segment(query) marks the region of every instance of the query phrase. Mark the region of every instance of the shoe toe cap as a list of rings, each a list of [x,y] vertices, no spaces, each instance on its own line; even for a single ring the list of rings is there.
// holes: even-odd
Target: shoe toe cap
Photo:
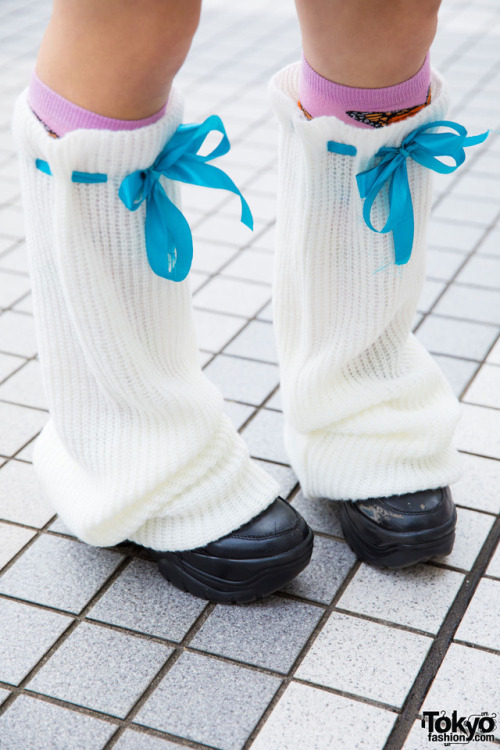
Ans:
[[[245,557],[266,557],[282,553],[302,543],[311,532],[307,524],[300,514],[285,500],[279,497],[254,518],[228,535],[206,545],[203,549],[209,554],[224,557],[240,558]]]
[[[456,512],[449,487],[441,487],[421,491],[357,501],[353,504],[357,511],[374,523],[383,528],[394,531],[407,532],[415,532],[440,526],[448,522]]]

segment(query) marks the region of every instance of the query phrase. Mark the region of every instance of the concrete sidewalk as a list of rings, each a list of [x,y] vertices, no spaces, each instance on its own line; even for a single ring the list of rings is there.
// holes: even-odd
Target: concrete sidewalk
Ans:
[[[186,188],[183,203],[195,237],[194,300],[202,360],[209,378],[224,392],[227,411],[257,457],[281,481],[282,493],[302,511],[317,533],[313,562],[286,590],[255,606],[216,606],[175,590],[133,548],[97,549],[79,543],[41,502],[31,464],[33,442],[48,417],[37,361],[17,167],[9,125],[13,101],[28,79],[50,10],[47,0],[0,0],[0,574],[0,749],[5,750],[173,750],[179,748],[251,750],[432,750],[445,744],[428,740],[420,721],[424,710],[462,715],[500,713],[500,553],[493,550],[500,530],[500,135],[494,132],[484,145],[470,150],[466,163],[454,175],[438,177],[429,238],[427,278],[415,325],[416,335],[434,355],[464,405],[455,443],[463,453],[467,474],[453,489],[460,519],[453,555],[402,571],[378,570],[358,562],[342,538],[335,503],[305,501],[287,461],[282,442],[279,379],[270,308],[278,126],[270,111],[265,88],[271,73],[300,56],[300,36],[292,0],[228,2],[207,0],[193,48],[177,82],[186,95],[186,121],[196,122],[215,112],[223,117],[233,148],[221,162],[248,199],[256,220],[253,234],[238,222],[238,200],[207,189]],[[451,84],[454,105],[450,116],[475,132],[500,129],[500,6],[496,0],[444,0],[432,60]],[[495,741],[470,742],[476,750],[500,745],[500,719]]]

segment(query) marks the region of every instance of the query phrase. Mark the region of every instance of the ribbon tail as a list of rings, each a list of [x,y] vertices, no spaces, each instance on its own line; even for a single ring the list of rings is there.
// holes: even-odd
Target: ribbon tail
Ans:
[[[405,265],[410,259],[413,245],[414,233],[414,229],[413,210],[410,214],[406,215],[404,219],[392,229],[393,233],[395,257],[395,265]]]
[[[253,217],[249,206],[242,194],[230,177],[222,170],[217,167],[210,165],[198,160],[195,156],[188,158],[187,155],[183,161],[176,164],[168,170],[167,177],[183,182],[200,186],[226,190],[236,195],[240,198],[241,206],[241,215],[240,220],[249,228],[253,230]]]
[[[391,219],[389,225],[393,232],[395,259],[395,265],[404,265],[410,260],[414,238],[414,212],[408,176],[406,161],[403,161],[391,180],[389,195],[390,211]]]
[[[481,144],[486,140],[490,133],[490,129],[480,134],[472,136],[467,136],[464,140],[464,146],[467,147]]]
[[[193,256],[193,246],[191,230],[187,221],[182,213],[167,196],[161,185],[157,182],[147,202],[145,229],[146,250],[149,264],[154,272],[160,277],[179,282],[185,279],[190,270]]]

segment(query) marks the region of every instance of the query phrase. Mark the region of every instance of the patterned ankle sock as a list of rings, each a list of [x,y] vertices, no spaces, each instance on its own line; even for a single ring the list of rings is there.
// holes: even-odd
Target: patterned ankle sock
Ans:
[[[167,103],[158,112],[149,117],[138,120],[124,120],[106,117],[85,109],[71,102],[54,91],[41,81],[33,69],[29,85],[28,96],[29,106],[51,136],[56,138],[64,136],[68,132],[78,129],[103,129],[115,131],[124,130],[132,130],[152,124],[159,120],[165,112]]]
[[[324,78],[312,69],[303,55],[300,73],[298,104],[308,119],[325,115],[334,116],[346,123],[362,128],[379,128],[407,118],[414,115],[430,103],[431,99],[429,52],[420,70],[411,78],[399,84],[383,88],[358,88],[341,85]]]

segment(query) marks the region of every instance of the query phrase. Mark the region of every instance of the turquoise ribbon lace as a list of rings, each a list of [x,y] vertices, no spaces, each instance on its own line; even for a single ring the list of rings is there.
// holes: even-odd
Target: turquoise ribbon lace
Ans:
[[[449,174],[456,170],[465,160],[464,148],[482,143],[488,138],[489,131],[475,136],[468,136],[466,128],[458,123],[444,120],[430,122],[421,126],[408,134],[399,147],[383,147],[376,152],[375,157],[383,157],[379,164],[356,175],[357,184],[360,196],[364,199],[363,212],[364,221],[371,230],[378,233],[393,233],[395,253],[395,265],[407,264],[411,256],[414,237],[414,215],[406,163],[408,157],[425,167],[441,174]],[[382,229],[376,229],[371,222],[371,213],[375,200],[389,180],[389,209],[387,221]],[[439,126],[448,127],[452,132],[429,133],[428,131]],[[454,161],[454,165],[444,163],[437,157],[449,157]]]
[[[129,210],[134,211],[146,200],[145,236],[147,256],[151,268],[158,276],[178,282],[184,280],[190,271],[193,255],[193,242],[190,227],[182,212],[168,197],[161,182],[161,177],[196,185],[227,190],[239,196],[241,203],[241,221],[253,230],[253,218],[249,207],[238,188],[225,172],[207,162],[228,152],[230,145],[223,123],[218,116],[212,115],[200,124],[181,124],[150,167],[133,172],[122,181],[119,190],[119,197]],[[72,182],[87,184],[107,182],[107,174],[72,171]],[[216,147],[206,156],[198,153],[208,134],[213,131],[220,133],[222,138]],[[36,168],[48,175],[52,174],[49,163],[36,158]]]
[[[229,151],[230,145],[221,119],[213,114],[201,124],[181,124],[149,169],[134,171],[122,181],[118,195],[127,208],[134,212],[146,200],[145,236],[147,255],[150,266],[157,275],[175,281],[182,281],[188,274],[192,263],[193,251],[192,235],[188,222],[182,213],[167,196],[160,180],[162,176],[185,183],[227,190],[239,196],[242,208],[241,221],[253,230],[253,220],[250,208],[237,187],[225,172],[207,162]],[[222,140],[208,155],[202,156],[198,153],[208,134],[213,131],[222,133]]]
[[[132,173],[122,180],[118,195],[128,210],[135,211],[146,201],[145,234],[147,257],[152,270],[161,277],[175,281],[182,281],[188,274],[192,264],[193,250],[192,234],[188,222],[180,210],[168,197],[161,182],[162,177],[190,184],[227,190],[239,196],[241,203],[241,222],[253,230],[253,218],[249,207],[238,188],[225,172],[207,162],[228,152],[230,145],[221,119],[213,114],[200,124],[181,124],[150,167]],[[379,164],[356,175],[359,194],[364,201],[363,216],[366,225],[373,231],[379,233],[393,232],[396,265],[406,264],[411,256],[414,237],[414,215],[406,163],[409,157],[421,165],[438,173],[447,174],[456,170],[465,160],[465,147],[477,145],[485,141],[490,131],[474,136],[468,136],[466,128],[456,122],[444,120],[426,123],[408,134],[399,147],[383,147],[376,152],[375,157],[382,157]],[[389,211],[387,221],[382,229],[377,229],[372,225],[371,214],[376,198],[389,181]],[[107,182],[107,174],[73,171],[71,181],[79,183]],[[208,134],[214,130],[223,136],[217,146],[208,154],[203,156],[198,153]],[[330,152],[352,156],[356,155],[356,147],[329,140],[326,147]],[[50,165],[45,161],[36,159],[36,167],[46,174],[51,175]],[[431,133],[427,131],[440,126],[449,128],[452,132]],[[443,163],[438,157],[448,157],[455,161],[453,165]]]

